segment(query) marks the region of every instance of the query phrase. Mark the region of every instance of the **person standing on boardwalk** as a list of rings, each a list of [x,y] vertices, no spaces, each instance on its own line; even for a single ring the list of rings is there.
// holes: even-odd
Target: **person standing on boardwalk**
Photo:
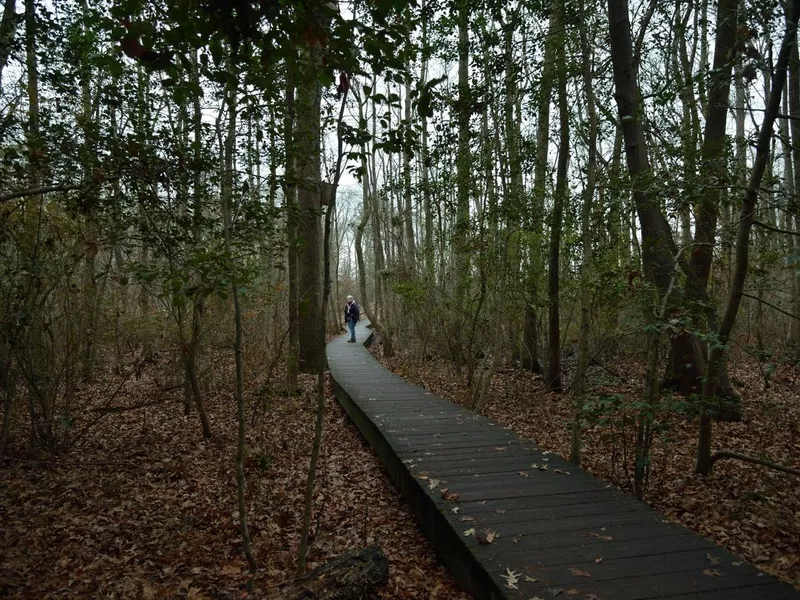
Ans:
[[[344,310],[345,319],[345,323],[349,326],[350,336],[349,342],[353,343],[356,342],[355,333],[355,327],[360,317],[360,310],[352,295],[347,295],[347,303]]]

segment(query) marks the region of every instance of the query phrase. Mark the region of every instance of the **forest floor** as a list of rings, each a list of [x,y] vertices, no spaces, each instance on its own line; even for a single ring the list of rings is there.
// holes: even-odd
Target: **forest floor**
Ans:
[[[89,418],[99,419],[70,451],[62,456],[19,454],[0,460],[0,596],[27,598],[265,598],[276,585],[292,579],[296,568],[303,500],[313,431],[315,378],[304,378],[300,398],[272,397],[249,431],[246,466],[250,528],[254,554],[261,565],[251,594],[244,593],[248,572],[241,550],[233,464],[236,435],[235,405],[229,388],[219,382],[233,380],[231,372],[208,390],[207,401],[214,437],[203,441],[197,415],[183,415],[181,390],[163,392],[147,371],[139,380],[129,380],[114,399],[114,406],[129,406],[146,402],[154,405],[110,414],[88,412]],[[324,445],[319,465],[308,567],[313,568],[350,549],[377,543],[389,557],[390,582],[380,591],[380,598],[452,600],[466,598],[436,559],[431,548],[371,451],[330,394],[327,400]],[[102,406],[114,385],[83,389],[84,401]],[[251,399],[257,397],[255,385],[247,391]],[[76,431],[87,421],[79,418]]]
[[[798,477],[735,460],[720,460],[709,477],[693,474],[697,431],[696,421],[674,412],[662,414],[652,448],[652,465],[645,500],[671,519],[689,527],[778,578],[800,588],[800,484]],[[780,366],[771,376],[768,390],[758,369],[752,365],[733,365],[730,373],[742,398],[745,417],[741,423],[716,423],[714,447],[761,457],[800,469],[800,370],[793,366]],[[493,378],[484,414],[543,448],[569,457],[573,411],[569,396],[546,392],[542,378],[517,369],[505,369]],[[589,472],[630,492],[632,476],[631,462],[634,428],[629,424],[624,432],[617,418],[613,432],[610,426],[590,428],[584,432],[583,467]],[[449,361],[428,357],[422,362],[407,349],[390,359],[383,357],[381,344],[372,344],[371,350],[387,368],[443,398],[467,406],[470,396],[463,373],[459,373]],[[640,377],[634,364],[615,365],[629,382],[600,385],[601,374],[594,370],[594,394],[610,402],[633,401],[641,394]]]

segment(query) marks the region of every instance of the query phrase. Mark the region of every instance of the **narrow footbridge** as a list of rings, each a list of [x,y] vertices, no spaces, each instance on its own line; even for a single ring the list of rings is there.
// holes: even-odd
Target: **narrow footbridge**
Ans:
[[[668,521],[661,514],[497,424],[404,381],[381,366],[362,344],[371,333],[363,322],[357,327],[358,344],[348,343],[345,335],[328,343],[327,356],[337,398],[376,453],[440,557],[460,585],[477,599],[642,600],[647,599],[800,600],[800,592],[778,581],[683,526]]]

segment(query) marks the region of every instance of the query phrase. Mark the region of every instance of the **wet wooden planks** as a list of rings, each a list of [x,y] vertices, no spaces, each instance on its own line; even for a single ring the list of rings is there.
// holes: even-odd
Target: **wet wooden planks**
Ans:
[[[589,600],[637,600],[671,598],[690,600],[800,600],[800,592],[770,577],[684,527],[667,521],[661,514],[485,418],[435,396],[384,369],[360,343],[351,344],[344,335],[328,344],[327,355],[337,398],[380,459],[442,559],[461,586],[476,598],[501,599],[559,598]],[[370,334],[363,321],[357,328],[357,338],[362,343]]]

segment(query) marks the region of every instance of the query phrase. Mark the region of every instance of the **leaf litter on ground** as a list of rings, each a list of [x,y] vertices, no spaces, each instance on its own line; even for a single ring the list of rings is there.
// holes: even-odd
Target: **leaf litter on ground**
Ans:
[[[70,454],[62,457],[18,453],[0,462],[3,484],[0,488],[0,544],[0,588],[5,596],[31,598],[146,597],[222,598],[259,597],[294,577],[306,479],[314,424],[314,377],[303,377],[300,397],[273,396],[248,432],[245,470],[248,484],[246,497],[253,550],[260,564],[251,594],[244,591],[249,572],[242,556],[233,465],[236,435],[235,405],[222,381],[232,381],[232,365],[220,380],[212,382],[206,399],[214,437],[203,441],[196,414],[184,415],[180,390],[166,394],[147,376],[126,383],[124,396],[133,404],[145,397],[160,400],[154,406],[111,414],[97,423]],[[437,560],[432,549],[380,465],[329,391],[326,403],[324,444],[319,463],[308,562],[309,570],[350,549],[376,543],[387,553],[390,582],[379,591],[379,598],[459,600],[468,599]],[[251,404],[258,385],[247,388]]]

